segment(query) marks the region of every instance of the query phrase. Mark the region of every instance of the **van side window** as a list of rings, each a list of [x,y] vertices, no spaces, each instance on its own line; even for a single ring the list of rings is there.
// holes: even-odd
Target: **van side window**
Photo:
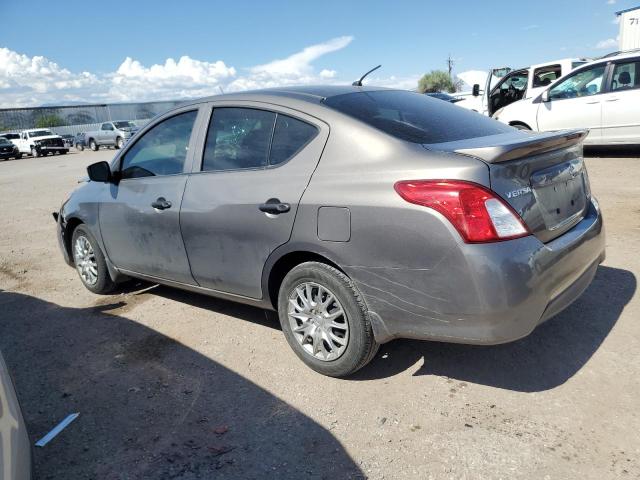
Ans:
[[[636,61],[637,62],[621,63],[616,64],[614,68],[612,81],[611,90],[615,91],[640,88],[640,62]]]
[[[533,74],[532,85],[534,87],[541,87],[549,85],[561,76],[561,65],[547,65],[549,66],[540,67],[535,69]]]
[[[183,172],[192,131],[197,114],[197,110],[177,114],[165,120],[156,125],[139,137],[135,143],[124,155],[121,165],[121,175],[123,179],[152,176],[178,174]]]
[[[602,82],[605,70],[605,65],[598,65],[591,68],[582,70],[573,74],[549,90],[549,99],[555,100],[582,97],[594,95],[600,93],[602,89]]]

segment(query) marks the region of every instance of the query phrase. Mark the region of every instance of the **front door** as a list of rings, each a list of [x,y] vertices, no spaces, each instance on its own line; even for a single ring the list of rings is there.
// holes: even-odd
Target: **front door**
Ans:
[[[539,104],[537,122],[539,131],[548,131],[575,128],[590,128],[588,143],[597,143],[601,140],[602,100],[603,81],[606,65],[601,64],[589,68],[581,69],[565,79],[550,89],[548,94],[549,100]]]
[[[198,111],[191,109],[169,116],[142,133],[132,145],[119,158],[119,183],[110,185],[110,193],[100,206],[99,215],[100,229],[108,256],[119,269],[188,284],[194,284],[180,231],[179,212],[188,172],[191,166],[194,127]]]
[[[181,227],[193,275],[200,286],[216,290],[254,298],[262,298],[261,281],[263,268],[268,257],[276,248],[289,240],[299,201],[319,160],[329,134],[328,126],[314,118],[287,109],[269,110],[250,104],[213,109],[200,164],[188,178],[181,211]]]

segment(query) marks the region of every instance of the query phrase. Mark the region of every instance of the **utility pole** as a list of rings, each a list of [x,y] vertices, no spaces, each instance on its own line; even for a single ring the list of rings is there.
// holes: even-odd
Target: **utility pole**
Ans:
[[[451,54],[450,53],[447,59],[447,65],[449,78],[452,79],[452,71],[455,63],[452,57],[451,58]]]

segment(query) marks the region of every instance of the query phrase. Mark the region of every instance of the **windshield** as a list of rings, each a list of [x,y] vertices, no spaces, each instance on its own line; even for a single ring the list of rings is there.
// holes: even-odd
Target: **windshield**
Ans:
[[[29,137],[33,138],[36,137],[48,136],[55,135],[49,130],[36,130],[38,131],[34,131],[28,132]]]
[[[125,128],[136,128],[135,124],[132,123],[134,122],[124,121],[116,121],[118,122],[113,122],[116,128],[120,129]]]
[[[452,104],[420,94],[406,91],[382,90],[378,91],[350,93],[327,98],[324,103],[328,106],[357,119],[388,134],[405,141],[426,144],[448,142],[509,132],[512,128],[490,118]]]
[[[8,139],[4,137],[0,137],[0,144],[7,144],[11,143]]]
[[[16,133],[6,133],[8,134],[3,134],[3,137],[9,139],[19,139],[20,137],[20,135]]]

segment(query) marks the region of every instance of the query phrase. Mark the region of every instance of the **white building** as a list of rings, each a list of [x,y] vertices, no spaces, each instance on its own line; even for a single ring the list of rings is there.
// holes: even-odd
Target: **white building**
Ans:
[[[616,14],[619,18],[620,31],[619,38],[619,49],[623,51],[635,49],[640,49],[640,6],[616,12]]]

